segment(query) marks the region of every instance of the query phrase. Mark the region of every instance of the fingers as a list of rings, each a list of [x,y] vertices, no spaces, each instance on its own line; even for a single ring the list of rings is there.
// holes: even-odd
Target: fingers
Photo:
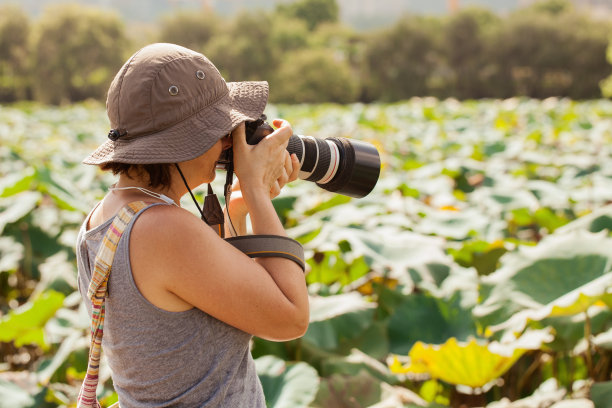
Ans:
[[[294,153],[290,155],[291,166],[291,170],[287,173],[289,173],[289,176],[288,181],[290,182],[296,180],[298,177],[301,166],[298,158],[296,154]]]
[[[280,186],[278,181],[277,181],[271,186],[270,193],[270,197],[273,198],[274,198],[279,195],[282,187]]]

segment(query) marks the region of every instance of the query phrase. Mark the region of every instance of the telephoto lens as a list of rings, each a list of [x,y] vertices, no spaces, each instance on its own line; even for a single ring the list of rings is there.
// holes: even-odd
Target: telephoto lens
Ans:
[[[293,134],[290,138],[287,149],[290,153],[295,153],[300,161],[301,168],[298,178],[305,180],[315,182],[318,186],[328,191],[356,198],[362,198],[371,192],[378,180],[380,172],[380,157],[376,148],[368,143],[340,137],[331,137],[324,139]],[[246,137],[249,144],[256,144],[274,130],[265,120],[265,115],[258,120],[246,123]]]

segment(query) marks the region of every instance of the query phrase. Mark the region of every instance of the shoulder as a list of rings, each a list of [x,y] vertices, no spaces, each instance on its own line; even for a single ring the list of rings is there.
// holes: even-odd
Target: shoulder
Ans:
[[[210,239],[215,237],[216,235],[208,225],[188,210],[171,205],[156,205],[148,208],[140,214],[133,227],[132,234],[132,238],[137,240],[136,244],[140,243],[145,243],[152,249],[151,245],[158,243],[165,245],[172,245],[179,244],[183,241],[197,237]]]

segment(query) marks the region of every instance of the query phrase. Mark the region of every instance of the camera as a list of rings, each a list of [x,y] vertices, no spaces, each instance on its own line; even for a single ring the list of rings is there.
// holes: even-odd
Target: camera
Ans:
[[[340,137],[331,137],[323,139],[295,134],[290,137],[287,148],[290,154],[295,153],[299,159],[301,167],[298,177],[304,180],[315,182],[319,187],[331,192],[337,193],[356,198],[363,198],[372,191],[378,180],[380,172],[380,157],[376,148],[368,143]],[[266,121],[266,116],[262,115],[258,120],[244,123],[247,143],[255,145],[274,130]],[[231,151],[225,151],[226,155],[219,160],[217,168],[228,170],[227,163],[231,162]]]

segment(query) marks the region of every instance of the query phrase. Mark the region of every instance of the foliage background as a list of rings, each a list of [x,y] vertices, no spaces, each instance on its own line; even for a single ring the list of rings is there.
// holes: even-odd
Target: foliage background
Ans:
[[[203,52],[219,67],[227,80],[269,80],[272,102],[295,103],[397,101],[416,96],[455,97],[459,99],[556,96],[586,99],[601,97],[600,84],[611,73],[605,55],[611,23],[576,10],[567,0],[547,0],[502,16],[482,8],[464,8],[452,15],[437,17],[406,15],[391,27],[367,31],[356,31],[340,23],[336,0],[300,0],[280,4],[272,11],[246,11],[231,17],[221,17],[208,9],[181,11],[162,17],[154,26],[144,26],[124,21],[114,12],[75,4],[63,4],[47,7],[39,18],[31,19],[17,6],[0,6],[0,103],[28,99],[55,104],[94,99],[103,100],[109,83],[123,62],[140,47],[151,42],[172,42]]]
[[[574,102],[568,99],[513,99],[470,102],[417,98],[395,104],[307,105],[268,105],[267,115],[288,118],[299,133],[358,138],[378,145],[383,163],[381,179],[370,196],[357,200],[329,193],[308,182],[295,182],[274,203],[290,235],[305,244],[309,268],[308,279],[312,308],[310,328],[302,339],[279,344],[255,339],[252,349],[270,406],[285,407],[523,406],[546,407],[569,399],[580,406],[606,407],[611,390],[612,244],[612,168],[609,161],[612,143],[612,103],[605,101]],[[111,182],[108,175],[80,164],[80,160],[97,145],[107,126],[103,105],[92,103],[57,108],[26,104],[0,108],[0,229],[0,348],[4,361],[0,368],[0,407],[71,406],[86,369],[88,320],[75,285],[74,240],[83,217]],[[100,394],[107,405],[116,400],[106,369]]]

